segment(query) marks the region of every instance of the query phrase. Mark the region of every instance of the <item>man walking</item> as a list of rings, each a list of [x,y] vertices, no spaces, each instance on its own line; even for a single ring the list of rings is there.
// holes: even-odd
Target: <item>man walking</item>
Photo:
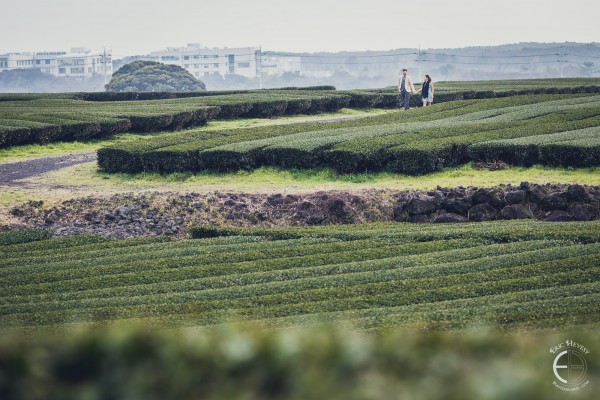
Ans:
[[[410,96],[411,92],[416,93],[411,77],[407,74],[407,70],[405,67],[402,71],[402,75],[399,81],[398,87],[401,97],[402,105],[404,108],[404,110],[408,110],[409,106]]]

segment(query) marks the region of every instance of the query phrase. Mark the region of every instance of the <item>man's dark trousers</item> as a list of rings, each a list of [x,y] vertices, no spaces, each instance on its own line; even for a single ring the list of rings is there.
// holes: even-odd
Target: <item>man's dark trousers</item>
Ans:
[[[409,108],[410,96],[410,91],[409,91],[403,90],[405,91],[401,91],[400,96],[401,94],[401,99],[402,105],[405,110],[408,110]]]

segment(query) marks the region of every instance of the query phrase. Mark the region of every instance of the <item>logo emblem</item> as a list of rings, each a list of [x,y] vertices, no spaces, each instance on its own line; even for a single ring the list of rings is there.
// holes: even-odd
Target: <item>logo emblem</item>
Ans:
[[[586,355],[590,353],[586,347],[572,340],[568,340],[560,344],[551,348],[550,352],[556,355],[553,361],[552,369],[555,379],[554,386],[565,391],[576,391],[588,385],[587,376],[587,366]]]

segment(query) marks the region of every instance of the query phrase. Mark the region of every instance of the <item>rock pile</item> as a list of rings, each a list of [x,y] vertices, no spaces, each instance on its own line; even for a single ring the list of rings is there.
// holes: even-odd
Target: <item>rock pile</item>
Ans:
[[[57,235],[64,236],[83,233],[95,233],[117,238],[150,235],[184,235],[190,225],[281,226],[338,224],[383,221],[448,223],[519,219],[536,219],[546,221],[588,221],[600,218],[600,187],[573,185],[540,185],[523,182],[519,186],[505,185],[489,188],[466,187],[445,188],[429,191],[363,191],[359,192],[335,191],[306,194],[245,194],[241,193],[183,194],[175,193],[123,194],[105,198],[84,198],[69,200],[57,206],[46,207],[42,201],[27,203],[10,211],[24,227],[48,227]]]
[[[491,188],[461,187],[449,189],[442,188],[426,192],[406,192],[398,196],[393,212],[393,220],[405,222],[431,222],[435,223],[452,222],[477,222],[494,220],[535,219],[552,222],[569,221],[587,221],[599,218],[600,188],[577,185],[534,185],[524,182],[517,186],[508,185]]]

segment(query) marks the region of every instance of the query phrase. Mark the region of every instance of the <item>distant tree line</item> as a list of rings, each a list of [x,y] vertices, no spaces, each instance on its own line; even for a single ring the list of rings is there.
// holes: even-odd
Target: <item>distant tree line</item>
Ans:
[[[16,69],[7,71],[0,72],[0,92],[9,93],[49,93],[62,92],[99,91],[103,90],[104,80],[104,76],[97,76],[85,80],[69,77],[56,77],[50,74],[44,73],[37,69]]]

